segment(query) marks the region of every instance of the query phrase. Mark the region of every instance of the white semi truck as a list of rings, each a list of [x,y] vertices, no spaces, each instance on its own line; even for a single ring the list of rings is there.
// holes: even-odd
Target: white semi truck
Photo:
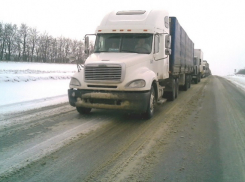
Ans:
[[[203,70],[202,77],[203,79],[206,75],[207,61],[205,60],[203,60],[203,65],[202,63]]]
[[[169,17],[168,12],[164,10],[154,10],[148,11],[141,10],[137,11],[114,11],[107,14],[103,19],[95,31],[96,39],[93,53],[87,58],[84,64],[78,66],[78,72],[73,75],[70,82],[70,87],[68,94],[70,105],[76,107],[77,111],[82,114],[89,113],[92,108],[109,109],[118,109],[133,112],[144,113],[146,118],[152,118],[154,111],[154,107],[158,104],[164,103],[168,100],[173,101],[178,95],[179,87],[186,90],[190,87],[191,79],[191,75],[193,71],[194,44],[180,25],[175,17]],[[88,54],[89,38],[90,34],[85,35],[85,49]]]
[[[200,82],[201,79],[203,74],[203,51],[200,49],[194,49],[194,68],[192,76],[193,81],[197,84],[199,82]]]
[[[203,77],[208,77],[211,73],[209,66],[209,64],[206,60],[202,61],[204,62],[204,67],[203,65],[204,73]]]

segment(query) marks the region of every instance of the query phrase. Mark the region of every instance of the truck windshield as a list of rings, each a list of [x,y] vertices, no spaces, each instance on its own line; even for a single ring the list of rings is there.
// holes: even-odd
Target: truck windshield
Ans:
[[[152,46],[153,34],[141,34],[137,33],[133,34],[128,33],[126,34],[112,33],[108,33],[106,34],[97,34],[95,45],[95,53],[106,52],[128,52],[133,53],[150,54],[152,50]]]

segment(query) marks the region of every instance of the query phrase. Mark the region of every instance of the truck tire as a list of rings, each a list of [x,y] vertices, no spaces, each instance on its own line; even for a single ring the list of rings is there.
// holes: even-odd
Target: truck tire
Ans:
[[[150,96],[146,112],[144,114],[145,118],[148,119],[152,118],[152,117],[154,113],[154,107],[156,102],[155,101],[155,90],[153,86],[151,88]]]
[[[179,93],[179,79],[177,77],[175,80],[175,98],[177,98]]]
[[[77,107],[76,106],[77,111],[81,114],[89,114],[90,113],[92,109],[91,108]]]
[[[185,85],[183,86],[183,90],[186,91],[187,91],[189,87],[188,83],[189,85],[189,76],[187,75],[185,75]]]
[[[198,82],[198,75],[197,78],[194,79],[194,83],[197,84]]]
[[[168,97],[167,95],[167,100],[170,101],[174,101],[176,96],[176,84],[175,79],[172,79],[172,84],[171,82],[172,86],[172,91],[168,92],[167,93]]]
[[[198,82],[200,82],[201,78],[200,79],[200,74],[199,72],[198,78]]]

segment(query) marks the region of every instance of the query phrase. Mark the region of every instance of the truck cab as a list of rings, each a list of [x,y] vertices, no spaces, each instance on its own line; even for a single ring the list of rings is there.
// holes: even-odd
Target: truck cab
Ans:
[[[152,117],[156,103],[163,103],[169,100],[174,100],[177,96],[179,85],[178,79],[179,75],[175,76],[171,75],[169,59],[171,52],[170,20],[167,11],[163,10],[152,10],[150,11],[140,10],[138,11],[113,11],[104,16],[100,24],[95,31],[96,40],[95,41],[94,51],[86,60],[84,65],[80,65],[77,73],[75,73],[71,79],[70,86],[68,93],[70,105],[76,107],[79,113],[89,113],[92,108],[107,109],[116,109],[142,113],[148,118]],[[88,52],[89,35],[85,35],[86,52]],[[183,74],[181,83],[185,83],[185,77],[190,79]]]
[[[202,77],[204,72],[203,65],[203,51],[200,49],[194,49],[194,71],[192,77],[195,83],[201,82],[200,81],[200,80]]]

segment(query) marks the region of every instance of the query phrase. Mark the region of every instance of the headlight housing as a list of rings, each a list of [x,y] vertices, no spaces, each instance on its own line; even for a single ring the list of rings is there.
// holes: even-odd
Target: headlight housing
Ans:
[[[128,83],[125,87],[130,88],[141,88],[145,87],[146,83],[145,80],[141,79],[137,79],[139,80],[134,80]]]
[[[81,84],[78,79],[72,77],[70,82],[70,86],[81,86]]]

